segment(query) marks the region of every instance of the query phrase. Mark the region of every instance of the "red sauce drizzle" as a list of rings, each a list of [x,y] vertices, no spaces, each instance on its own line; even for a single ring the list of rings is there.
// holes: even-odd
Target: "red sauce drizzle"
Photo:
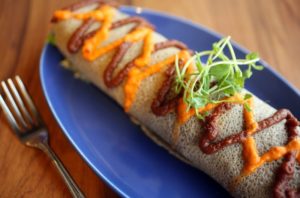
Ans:
[[[118,73],[114,78],[113,74],[119,62],[120,62],[127,51],[130,48],[131,44],[127,43],[123,43],[114,55],[104,72],[104,81],[107,87],[112,88],[117,86],[121,84],[127,75],[130,70],[134,65],[134,61],[132,61],[125,65]],[[158,43],[155,44],[154,49],[152,53],[154,53],[165,48],[171,47],[175,47],[179,49],[185,49],[186,47],[185,45],[178,41],[172,40],[168,40],[170,41],[165,41]]]
[[[93,36],[94,36],[97,31],[97,30],[92,31],[88,33],[86,33],[89,28],[96,22],[93,18],[88,20],[84,21],[82,25],[77,29],[76,30],[71,37],[68,43],[68,49],[70,53],[76,53],[82,46],[85,40]],[[154,26],[146,21],[145,19],[135,16],[132,17],[129,17],[115,22],[111,24],[110,30],[112,30],[127,24],[132,23],[138,23],[135,27],[131,29],[131,32],[135,30],[137,28],[144,26],[144,27],[148,27],[154,30]]]
[[[273,194],[275,198],[284,198],[282,197],[293,198],[300,197],[300,189],[292,189],[288,187],[289,185],[289,181],[293,179],[294,174],[295,170],[296,157],[296,153],[295,152],[291,152],[287,154],[286,153],[284,160],[284,161],[280,167],[277,171],[277,173],[273,190]]]
[[[102,6],[103,5],[109,5],[116,8],[120,5],[119,4],[113,1],[99,0],[83,0],[65,7],[60,10],[64,10],[75,11],[86,6],[92,5],[93,4],[98,3],[98,6],[95,8],[98,8]],[[54,17],[51,20],[52,23],[58,22],[60,20]]]
[[[83,46],[84,40],[92,36],[92,35],[90,32],[88,35],[84,36],[90,27],[94,22],[97,22],[93,19],[91,18],[83,22],[83,24],[77,29],[76,30],[72,35],[68,42],[67,46],[68,50],[70,53],[74,53],[78,52],[81,47]],[[95,34],[95,32],[92,33]]]
[[[165,75],[166,79],[164,81],[152,103],[151,108],[153,113],[158,116],[164,116],[175,108],[177,104],[178,99],[181,98],[179,94],[171,99],[167,101],[166,97],[171,90],[172,85],[174,80],[174,77],[175,69],[173,65],[171,65],[168,70],[165,71]],[[186,45],[178,41],[174,40],[170,40],[164,42],[158,43],[154,46],[155,51],[161,50],[162,49],[171,47],[175,47],[182,50],[187,49]],[[183,66],[184,62],[180,60],[179,61],[179,66]]]
[[[216,126],[217,117],[226,111],[226,110],[230,109],[232,105],[228,103],[224,103],[215,108],[215,109],[206,119],[204,123],[204,129],[205,133],[200,139],[199,145],[202,151],[207,154],[212,154],[222,149],[227,146],[237,143],[239,143],[247,137],[247,131],[245,130],[242,131],[217,142],[213,142],[217,137],[219,133]],[[287,127],[289,122],[293,122],[298,123],[297,119],[292,115],[290,111],[285,109],[279,110],[270,117],[258,122],[258,128],[255,132],[259,132],[271,126],[276,124],[285,119],[287,119],[286,125]],[[288,130],[288,134],[297,134],[297,130],[293,128]]]
[[[107,66],[104,72],[104,81],[107,87],[112,88],[117,86],[121,84],[124,79],[127,75],[130,70],[134,65],[134,61],[132,61],[125,65],[114,78],[113,74],[118,65],[132,44],[132,43],[125,42],[120,45],[120,46],[115,53],[110,62]],[[130,23],[136,23],[136,27],[135,25],[130,31],[131,32],[140,27],[145,26],[153,29],[155,28],[144,19],[139,17],[130,17],[122,20],[117,21],[112,24],[111,29],[114,29],[124,25],[126,25]]]
[[[217,119],[221,114],[230,109],[232,105],[228,103],[224,103],[215,108],[213,112],[207,117],[204,123],[204,128],[203,126],[205,132],[200,139],[199,146],[204,153],[208,154],[212,154],[230,145],[237,143],[241,143],[248,135],[245,130],[242,131],[234,135],[229,136],[224,139],[217,142],[213,142],[217,137],[219,133],[217,129]],[[296,154],[294,151],[286,154],[285,156],[285,160],[277,171],[276,176],[275,183],[273,189],[274,197],[278,198],[287,197],[299,197],[300,193],[299,189],[297,190],[288,188],[289,182],[293,177],[295,166]],[[276,124],[285,119],[286,119],[286,126],[288,137],[288,141],[292,141],[294,139],[298,137],[297,127],[299,124],[299,122],[293,115],[290,111],[285,109],[279,110],[271,116],[259,122],[258,123],[258,128],[256,131],[256,133],[261,131],[271,126]]]
[[[292,180],[294,175],[295,169],[296,158],[297,152],[293,151],[286,154],[284,158],[284,162],[282,163],[280,167],[277,171],[277,173],[273,190],[274,197],[277,198],[281,198],[285,197],[292,198],[300,197],[300,188],[296,189],[289,188],[289,181],[291,181]],[[298,120],[289,112],[288,111],[286,125],[288,132],[288,141],[292,141],[293,139],[298,137],[297,128],[299,124]]]
[[[165,80],[160,88],[156,97],[153,101],[151,107],[153,113],[158,116],[164,116],[176,107],[177,101],[180,96],[181,95],[178,95],[172,98],[167,101],[166,98],[166,97],[170,91],[174,80],[174,75],[175,69],[173,65],[172,64],[165,72],[166,79]]]

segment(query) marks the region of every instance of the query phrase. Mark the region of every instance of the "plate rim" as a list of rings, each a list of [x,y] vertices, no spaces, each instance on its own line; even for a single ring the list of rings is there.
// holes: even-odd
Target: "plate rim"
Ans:
[[[95,173],[108,185],[116,192],[123,197],[130,197],[130,194],[122,189],[115,185],[114,182],[109,179],[99,170],[97,168],[78,146],[75,141],[70,135],[67,131],[56,112],[48,94],[44,77],[44,68],[45,70],[44,64],[47,50],[51,44],[45,43],[43,46],[42,52],[40,56],[39,63],[39,76],[42,87],[42,90],[46,100],[49,108],[52,114],[59,126],[63,132],[63,134],[75,149],[75,150],[79,155],[85,162],[93,171]],[[131,6],[123,5],[119,7],[121,11],[130,12],[136,12],[137,14],[144,13],[170,19],[176,21],[186,24],[195,28],[206,32],[218,38],[224,37],[224,35],[215,31],[212,29],[205,26],[192,21],[184,17],[166,13],[162,11],[158,11],[147,8],[136,6]],[[294,92],[300,97],[300,91],[274,68],[269,65],[266,61],[260,60],[261,63],[270,70],[271,73],[282,82],[285,84]],[[243,46],[232,40],[232,43],[234,47],[242,52],[247,53],[251,52]],[[136,9],[142,9],[142,11],[138,13]]]

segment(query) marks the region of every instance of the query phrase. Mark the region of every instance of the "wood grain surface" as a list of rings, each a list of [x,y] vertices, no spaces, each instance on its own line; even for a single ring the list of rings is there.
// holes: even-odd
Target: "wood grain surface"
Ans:
[[[259,52],[261,57],[299,89],[300,83],[300,0],[175,0],[125,0],[118,2],[128,5],[134,5],[158,10],[170,14],[186,18],[194,22],[201,24],[225,35],[231,35],[234,40],[250,50]],[[87,197],[118,197],[86,164],[65,137],[53,117],[47,105],[41,89],[39,77],[39,59],[46,36],[51,26],[49,20],[54,10],[75,1],[73,0],[18,0],[14,1],[8,0],[0,0],[0,61],[0,81],[18,74],[23,78],[34,98],[50,131],[51,141],[51,146],[61,159]],[[70,197],[69,192],[49,160],[42,152],[28,148],[20,144],[6,123],[0,109],[0,197]]]

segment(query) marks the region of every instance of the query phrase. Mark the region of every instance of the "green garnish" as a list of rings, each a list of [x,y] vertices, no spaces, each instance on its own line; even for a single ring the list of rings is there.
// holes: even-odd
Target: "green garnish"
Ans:
[[[52,44],[50,45],[55,45],[55,37],[54,33],[49,33],[47,37],[47,43]]]
[[[244,108],[249,112],[251,112],[251,109],[248,103],[244,103]],[[244,100],[248,100],[248,99],[252,98],[252,95],[248,93],[247,92],[244,96]]]
[[[244,108],[249,112],[251,112],[251,109],[248,103],[244,103]]]
[[[252,95],[248,93],[244,95],[244,100],[250,99],[252,96]]]
[[[257,70],[262,70],[263,66],[255,64],[259,61],[259,57],[257,53],[250,53],[246,55],[245,59],[237,59],[232,45],[230,42],[230,37],[226,37],[217,42],[212,45],[212,50],[209,50],[198,52],[186,62],[186,64],[180,69],[178,57],[175,62],[176,72],[175,91],[178,93],[183,92],[183,100],[188,106],[187,112],[191,108],[195,109],[196,114],[199,118],[203,118],[203,115],[199,115],[198,109],[205,106],[209,103],[215,103],[226,102],[224,98],[232,96],[240,92],[244,87],[245,80],[250,78],[252,75],[252,69]],[[187,73],[189,67],[191,62],[194,62],[196,67],[193,71],[193,73]],[[244,99],[246,100],[253,96],[250,94],[246,94]],[[230,53],[227,56],[225,52]],[[206,58],[205,62],[202,61]]]

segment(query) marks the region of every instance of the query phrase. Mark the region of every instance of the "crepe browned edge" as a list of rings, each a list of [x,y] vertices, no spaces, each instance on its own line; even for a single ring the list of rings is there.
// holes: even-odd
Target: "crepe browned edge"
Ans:
[[[241,155],[242,148],[241,144],[237,144],[229,146],[214,154],[208,155],[203,153],[198,146],[199,138],[203,132],[199,125],[199,121],[194,117],[184,124],[180,129],[179,141],[175,144],[173,143],[172,132],[176,117],[176,113],[170,113],[166,116],[158,117],[153,114],[150,107],[153,99],[156,95],[159,88],[164,80],[164,76],[161,72],[144,80],[141,85],[138,91],[136,100],[129,112],[130,116],[135,118],[142,127],[143,131],[152,139],[157,143],[169,150],[171,154],[175,155],[180,159],[203,171],[215,179],[235,197],[268,197],[272,196],[271,188],[274,182],[276,170],[280,165],[283,159],[268,163],[257,169],[256,172],[245,178],[233,189],[232,182],[240,173],[243,166],[242,153]],[[67,43],[70,37],[77,28],[81,25],[82,21],[74,19],[69,19],[57,23],[53,25],[53,32],[55,35],[56,45],[63,54],[72,63],[72,69],[79,73],[81,77],[92,83],[115,100],[119,105],[123,106],[124,94],[123,88],[124,84],[116,88],[110,89],[106,87],[103,81],[103,73],[112,56],[114,51],[106,54],[91,62],[85,60],[80,52],[73,54],[69,53],[67,49]],[[257,147],[260,155],[268,150],[272,146],[284,145],[287,140],[287,135],[284,124],[285,120],[279,123],[254,135]],[[237,105],[227,112],[218,119],[218,127],[221,132],[218,140],[238,132],[243,128],[243,115],[241,106]],[[254,104],[253,111],[256,120],[259,121],[273,114],[276,110],[266,103],[254,96]],[[122,68],[127,63],[139,55],[142,49],[142,42],[138,42],[132,46],[118,66],[118,70]],[[131,28],[133,24],[130,24],[111,31],[107,40],[101,44],[104,45],[124,36]],[[159,62],[172,55],[178,52],[174,47],[159,51],[152,56],[150,65]],[[300,182],[299,173],[299,167],[296,167],[295,179],[290,185],[295,188]],[[155,43],[166,40],[166,38],[156,32],[153,39]],[[116,10],[115,21],[128,16]],[[93,8],[93,4],[78,11],[83,12]],[[91,27],[91,31],[99,27],[100,23]]]

